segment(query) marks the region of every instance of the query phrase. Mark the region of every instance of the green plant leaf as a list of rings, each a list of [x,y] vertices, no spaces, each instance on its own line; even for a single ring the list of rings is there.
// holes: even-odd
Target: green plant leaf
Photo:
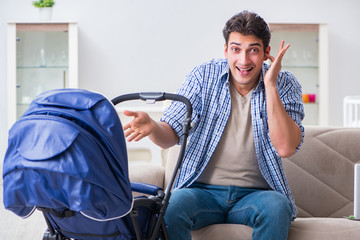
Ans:
[[[54,7],[52,6],[56,3],[52,0],[40,0],[38,1],[33,1],[33,5],[38,8],[49,7]]]

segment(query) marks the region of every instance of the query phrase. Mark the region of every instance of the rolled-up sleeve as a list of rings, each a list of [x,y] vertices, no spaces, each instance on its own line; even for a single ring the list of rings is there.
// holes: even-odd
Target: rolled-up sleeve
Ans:
[[[281,77],[282,80],[279,87],[279,95],[285,109],[289,116],[296,122],[300,129],[302,133],[302,138],[300,143],[296,149],[299,150],[303,142],[305,132],[303,127],[302,122],[305,116],[302,98],[302,88],[298,81],[297,81],[295,76],[291,72],[284,71]]]

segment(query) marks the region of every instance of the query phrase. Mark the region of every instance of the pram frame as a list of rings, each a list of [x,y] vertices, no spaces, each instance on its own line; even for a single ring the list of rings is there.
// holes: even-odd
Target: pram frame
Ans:
[[[131,219],[133,224],[136,237],[137,240],[147,239],[148,240],[153,240],[158,239],[165,240],[169,239],[164,218],[164,216],[168,206],[171,193],[176,177],[184,156],[188,137],[191,126],[192,106],[190,101],[185,97],[180,95],[163,92],[141,92],[139,93],[134,93],[121,95],[111,100],[114,106],[123,102],[133,100],[142,100],[148,103],[154,103],[160,101],[169,100],[178,101],[184,103],[186,107],[186,115],[182,123],[183,127],[183,140],[181,144],[180,152],[173,173],[165,190],[165,193],[161,188],[157,191],[156,195],[148,198],[138,198],[134,199],[134,204],[130,214]],[[149,225],[146,238],[143,238],[141,229],[140,229],[137,218],[137,207],[145,207],[152,211],[157,213],[157,218],[153,213]],[[43,237],[43,240],[61,240],[68,239],[60,232],[55,230],[50,221],[46,213],[50,209],[36,208],[41,211],[42,211],[48,228]]]

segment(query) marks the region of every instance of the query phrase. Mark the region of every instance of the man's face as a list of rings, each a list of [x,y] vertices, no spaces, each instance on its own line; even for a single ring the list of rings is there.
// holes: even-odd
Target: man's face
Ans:
[[[254,35],[249,35],[245,36],[240,33],[236,32],[232,32],[229,36],[228,44],[224,46],[225,57],[227,58],[230,66],[230,80],[234,84],[236,88],[241,94],[245,94],[252,89],[259,79],[259,75],[261,71],[263,61],[268,59],[268,55],[270,52],[270,45],[264,53],[264,48],[262,40],[258,38]]]

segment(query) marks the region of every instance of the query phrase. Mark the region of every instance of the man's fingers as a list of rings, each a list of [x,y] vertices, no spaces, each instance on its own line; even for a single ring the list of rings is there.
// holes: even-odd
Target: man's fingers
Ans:
[[[132,130],[131,129],[131,122],[129,122],[123,125],[123,129],[125,132],[125,137],[127,137],[131,134]],[[138,113],[133,111],[125,110],[124,110],[123,114],[128,117],[137,117],[138,115]]]
[[[282,53],[282,55],[284,55],[286,51],[287,51],[290,46],[290,44],[288,44],[283,48]]]
[[[134,111],[124,110],[123,112],[125,116],[132,117],[137,117],[138,115],[138,113]]]
[[[281,57],[281,59],[290,46],[290,44],[287,44],[284,48],[283,44],[284,46],[284,40],[283,40],[280,45],[278,55],[278,57]]]
[[[134,139],[134,141],[138,141],[142,139],[144,136],[144,135],[140,133],[138,134],[137,135]]]
[[[283,50],[284,42],[286,41],[282,40],[281,41],[279,48],[279,52],[281,52],[282,48]]]
[[[137,141],[141,140],[144,136],[143,134],[135,132],[136,131],[132,131],[130,135],[127,137],[127,141],[129,142],[133,141]]]
[[[124,128],[125,132],[124,130],[125,139],[126,138],[131,135],[132,131],[133,132],[129,126],[128,128]]]
[[[270,55],[268,57],[271,62],[274,62],[275,59],[276,58]]]
[[[134,134],[131,135],[126,138],[128,142],[129,142],[133,141],[135,137],[132,135]]]
[[[272,56],[269,54],[268,58],[270,59],[272,63],[276,62],[274,61],[281,62],[283,57],[290,46],[290,44],[287,44],[284,48],[284,40],[282,40],[280,44],[279,50],[277,55],[276,58]]]
[[[131,128],[130,123],[130,122],[127,123],[123,125],[123,130],[126,130]]]
[[[288,44],[285,46],[285,50],[287,50],[290,46],[290,44]]]

